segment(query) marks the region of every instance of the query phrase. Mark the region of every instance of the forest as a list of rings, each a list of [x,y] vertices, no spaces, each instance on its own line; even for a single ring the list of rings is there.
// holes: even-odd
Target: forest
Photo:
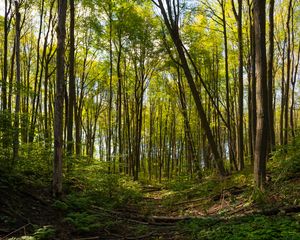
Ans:
[[[298,0],[0,0],[0,240],[24,240],[163,239],[250,239],[300,239],[300,4]]]

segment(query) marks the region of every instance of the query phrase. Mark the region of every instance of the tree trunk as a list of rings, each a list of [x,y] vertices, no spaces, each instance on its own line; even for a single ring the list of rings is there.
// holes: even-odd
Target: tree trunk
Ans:
[[[268,76],[267,74],[268,80],[268,100],[269,120],[269,142],[270,146],[268,148],[268,152],[272,151],[275,145],[275,137],[274,122],[273,101],[273,68],[274,48],[274,0],[270,0],[269,7],[269,48],[268,69]]]
[[[69,61],[69,99],[68,114],[67,135],[67,153],[70,157],[73,153],[74,144],[73,137],[73,122],[74,118],[75,96],[75,73],[74,69],[75,61],[75,37],[74,33],[75,23],[75,11],[74,0],[69,0],[70,8],[70,40]]]
[[[292,81],[292,93],[291,100],[290,117],[290,123],[292,131],[292,136],[295,137],[295,127],[294,120],[295,96],[296,81],[297,79],[298,70],[300,58],[300,45],[298,46],[297,61],[295,67],[294,73]]]
[[[202,123],[203,128],[205,132],[213,154],[216,162],[217,167],[221,175],[226,175],[226,171],[222,160],[219,153],[218,148],[210,127],[209,123],[205,114],[203,106],[198,92],[191,72],[186,58],[182,42],[179,35],[178,20],[178,13],[172,13],[168,16],[163,4],[162,0],[158,0],[160,9],[164,19],[166,25],[170,34],[179,56],[182,66],[194,99],[195,101],[199,116]],[[171,9],[170,2],[167,2],[168,8]],[[175,10],[177,6],[173,6]]]
[[[16,88],[15,109],[14,129],[13,150],[13,158],[14,162],[18,157],[19,145],[19,124],[20,104],[20,99],[21,83],[21,79],[20,58],[20,24],[21,18],[19,10],[19,1],[15,1],[15,12],[16,16],[15,31],[15,44],[16,64]]]
[[[41,76],[39,79],[39,75],[40,69],[39,71],[40,65],[40,45],[42,30],[43,23],[44,5],[44,1],[42,0],[41,3],[41,9],[39,23],[39,30],[38,35],[36,53],[37,51],[36,60],[36,70],[34,82],[34,90],[33,95],[34,93],[32,104],[32,110],[30,126],[29,135],[29,142],[32,143],[34,139],[36,123],[37,116],[39,104],[40,91],[41,87]],[[43,54],[43,60],[45,56],[45,51]],[[43,64],[41,66],[43,69]],[[42,70],[41,73],[42,75]]]
[[[233,142],[232,133],[231,120],[230,107],[231,109],[230,102],[230,85],[229,78],[228,57],[228,51],[227,32],[225,4],[224,0],[221,1],[222,16],[222,20],[223,34],[224,42],[225,62],[225,69],[226,89],[226,109],[228,129],[228,146],[230,165],[231,170],[234,166],[237,169],[235,157],[235,153],[232,142]]]
[[[66,33],[65,24],[66,20],[67,0],[58,0],[58,15],[57,38],[57,51],[56,74],[56,88],[55,99],[54,122],[54,151],[53,174],[53,195],[57,197],[61,196],[62,192],[62,175],[63,141],[63,118],[64,84],[64,71],[65,67],[64,63],[65,41]]]
[[[112,42],[112,5],[111,7],[112,3],[111,0],[110,0],[109,5],[109,13],[108,11],[109,17],[109,56],[110,62],[109,75],[109,97],[108,116],[108,125],[107,154],[107,161],[109,165],[108,167],[108,171],[110,174],[111,170],[111,150],[112,132],[112,107],[113,91],[112,87],[113,69],[113,61]]]
[[[256,187],[262,190],[264,186],[266,174],[266,165],[268,140],[268,99],[266,57],[265,23],[266,25],[265,16],[265,10],[266,0],[254,0],[254,17],[255,37],[255,41],[256,79],[257,87],[256,91],[257,107],[257,115],[256,140],[254,156],[254,175]]]
[[[238,28],[238,39],[239,57],[239,61],[238,82],[238,116],[237,120],[238,124],[237,128],[238,136],[238,140],[237,138],[238,144],[237,148],[238,162],[238,166],[239,170],[243,170],[244,166],[244,158],[243,127],[243,74],[243,43],[242,22],[242,0],[238,0],[238,12],[236,12],[234,1],[235,0],[232,0],[232,5],[234,14],[237,22]]]
[[[3,58],[3,69],[2,88],[2,109],[4,112],[7,108],[7,82],[8,64],[8,40],[9,29],[8,20],[11,4],[11,0],[9,2],[9,7],[8,4],[8,0],[5,0],[4,5],[5,10],[4,21],[4,31]]]
[[[291,35],[290,22],[292,11],[292,4],[293,0],[290,0],[289,3],[288,9],[288,13],[286,25],[287,31],[287,66],[286,73],[287,71],[286,79],[285,90],[285,94],[284,123],[284,139],[283,143],[286,145],[288,142],[289,121],[289,94],[290,88],[291,68]]]

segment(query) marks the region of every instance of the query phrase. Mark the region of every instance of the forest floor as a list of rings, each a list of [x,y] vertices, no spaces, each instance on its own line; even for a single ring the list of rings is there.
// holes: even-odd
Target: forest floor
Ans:
[[[198,184],[187,181],[180,181],[164,185],[140,185],[139,194],[135,199],[127,199],[125,204],[120,203],[109,206],[97,201],[91,200],[94,196],[70,193],[65,195],[60,201],[52,199],[49,189],[15,176],[0,179],[0,239],[20,239],[16,236],[33,236],[21,239],[79,239],[83,240],[96,239],[232,239],[300,239],[300,214],[300,175],[297,174],[279,183],[269,182],[265,193],[253,192],[252,187],[248,180],[251,174],[246,175],[246,170],[243,174],[239,173],[226,178],[210,177]],[[131,192],[126,194],[136,194]],[[113,202],[114,198],[110,196]]]
[[[268,168],[268,181],[264,192],[254,191],[252,171],[250,167],[241,172],[234,173],[224,179],[213,173],[203,177],[202,182],[194,182],[185,177],[159,184],[138,183],[131,180],[127,177],[122,177],[99,170],[96,165],[87,167],[81,166],[76,169],[65,178],[64,195],[59,201],[52,198],[50,189],[51,181],[47,181],[35,172],[18,170],[17,174],[10,172],[0,172],[0,239],[25,239],[29,240],[38,239],[56,239],[63,240],[74,239],[81,240],[104,239],[132,239],[248,239],[300,239],[300,153],[278,162],[270,162]]]

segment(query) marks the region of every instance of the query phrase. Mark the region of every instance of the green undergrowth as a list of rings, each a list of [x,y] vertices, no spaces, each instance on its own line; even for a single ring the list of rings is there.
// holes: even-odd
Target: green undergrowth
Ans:
[[[200,181],[192,181],[188,179],[181,178],[173,180],[166,185],[166,189],[168,190],[168,194],[165,194],[163,198],[163,204],[166,206],[171,206],[179,202],[183,201],[187,201],[195,199],[204,199],[201,202],[204,209],[209,208],[213,204],[215,200],[219,200],[223,197],[230,197],[233,202],[235,197],[229,193],[232,191],[240,191],[240,195],[241,195],[245,198],[249,198],[251,194],[253,186],[252,174],[249,168],[248,168],[241,172],[234,173],[228,177],[221,177],[216,174],[210,176],[206,176]]]
[[[300,215],[294,217],[282,216],[267,217],[267,216],[256,215],[254,216],[249,216],[237,218],[230,220],[221,222],[215,219],[210,218],[206,219],[193,220],[181,225],[188,233],[190,235],[190,239],[197,239],[202,240],[206,239],[219,240],[217,239],[228,240],[267,240],[278,239],[295,240],[300,239]]]
[[[73,166],[72,169],[68,174],[65,180],[65,187],[67,194],[60,200],[55,201],[52,206],[63,213],[64,217],[63,221],[69,224],[73,227],[74,231],[80,234],[83,233],[93,232],[102,229],[109,229],[114,227],[119,223],[115,220],[110,220],[105,211],[99,211],[98,207],[105,209],[110,209],[121,208],[126,205],[132,203],[137,203],[142,197],[140,184],[133,181],[128,177],[115,174],[108,174],[105,164],[95,163],[92,165],[88,164],[84,166]]]
[[[247,165],[243,171],[238,172],[234,172],[227,177],[221,177],[216,174],[205,175],[201,181],[193,181],[186,176],[181,176],[170,181],[165,186],[166,191],[162,197],[164,205],[172,207],[175,203],[196,199],[204,199],[197,205],[206,210],[224,197],[233,205],[237,202],[237,198],[244,203],[245,207],[253,205],[259,208],[266,208],[285,205],[295,205],[300,204],[300,137],[296,137],[294,141],[283,147],[277,147],[271,156],[267,163],[267,179],[264,192],[254,189],[253,172],[253,167]]]
[[[108,166],[104,163],[86,158],[65,158],[64,175],[64,194],[61,199],[52,201],[50,207],[59,213],[61,223],[67,227],[72,234],[83,234],[115,230],[128,223],[108,215],[103,209],[116,211],[122,209],[126,206],[136,206],[137,210],[147,206],[144,213],[151,215],[159,214],[166,215],[170,213],[178,215],[189,215],[196,207],[201,212],[209,215],[209,209],[218,209],[212,214],[225,217],[238,206],[243,209],[262,210],[282,207],[300,204],[300,138],[296,138],[293,142],[284,147],[277,147],[268,163],[267,170],[268,178],[264,192],[254,190],[253,173],[252,167],[248,166],[242,171],[233,173],[226,177],[220,177],[217,173],[203,174],[202,180],[191,180],[187,175],[182,175],[162,183],[139,183],[122,174],[108,174]],[[192,239],[300,239],[299,214],[292,216],[278,215],[271,217],[257,215],[253,216],[235,217],[227,221],[220,221],[210,217],[203,219],[189,221],[180,226],[186,230]],[[20,190],[27,191],[31,185],[38,189],[49,189],[49,197],[50,199],[51,173],[51,163],[52,153],[42,149],[37,145],[33,145],[25,149],[13,168],[0,169],[0,192],[4,193],[9,189],[13,195]],[[50,239],[57,234],[55,226],[51,227],[39,225],[31,233],[33,239]],[[143,233],[147,231],[139,226],[134,231]],[[143,197],[155,199],[160,201],[144,201]],[[228,203],[229,207],[216,208],[224,203]],[[189,206],[189,201],[194,201],[190,209],[186,210]],[[0,219],[7,221],[7,216],[2,215]],[[41,191],[36,191],[36,194],[45,193]],[[158,208],[158,204],[162,206],[162,209]],[[21,193],[18,198],[23,198]],[[14,200],[10,203],[18,202]]]

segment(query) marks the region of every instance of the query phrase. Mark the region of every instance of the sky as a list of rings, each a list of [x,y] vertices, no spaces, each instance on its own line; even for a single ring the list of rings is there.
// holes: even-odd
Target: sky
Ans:
[[[0,15],[3,16],[4,16],[4,0],[0,0]]]

